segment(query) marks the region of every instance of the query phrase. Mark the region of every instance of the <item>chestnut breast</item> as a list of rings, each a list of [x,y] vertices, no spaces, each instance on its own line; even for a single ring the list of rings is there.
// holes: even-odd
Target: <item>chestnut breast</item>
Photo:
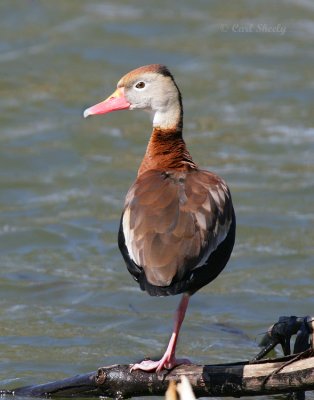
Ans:
[[[186,171],[168,170],[170,171],[149,170],[141,174],[130,188],[126,197],[125,206],[121,221],[121,226],[128,255],[135,264],[144,270],[147,279],[150,284],[157,286],[165,286],[170,285],[174,277],[178,280],[182,279],[188,272],[202,266],[208,259],[210,255],[227,236],[232,220],[233,207],[229,190],[226,184],[220,177],[207,171],[195,169]]]

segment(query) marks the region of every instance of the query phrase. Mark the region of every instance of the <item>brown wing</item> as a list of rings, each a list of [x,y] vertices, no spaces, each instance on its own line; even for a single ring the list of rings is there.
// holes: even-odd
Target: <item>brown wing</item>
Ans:
[[[169,286],[175,275],[180,278],[189,270],[202,266],[211,254],[226,237],[231,223],[232,213],[232,204],[228,187],[222,179],[211,173],[199,170],[186,172],[163,172],[151,170],[139,176],[127,194],[124,212],[122,219],[122,226],[126,247],[130,257],[136,264],[144,269],[148,282],[157,286]]]

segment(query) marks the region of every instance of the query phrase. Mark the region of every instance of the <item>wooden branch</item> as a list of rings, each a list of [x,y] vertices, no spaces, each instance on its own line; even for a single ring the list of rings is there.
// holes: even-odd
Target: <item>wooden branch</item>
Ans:
[[[311,349],[306,352],[278,359],[273,359],[251,362],[244,362],[220,365],[182,365],[164,373],[149,373],[141,371],[130,372],[130,365],[113,365],[99,368],[97,372],[93,372],[45,384],[23,387],[12,390],[6,390],[0,391],[0,395],[6,395],[40,397],[93,397],[106,396],[121,399],[134,396],[149,396],[164,395],[171,379],[179,383],[183,374],[188,378],[197,397],[221,397],[230,396],[234,397],[277,394],[291,392],[314,390],[314,357]]]

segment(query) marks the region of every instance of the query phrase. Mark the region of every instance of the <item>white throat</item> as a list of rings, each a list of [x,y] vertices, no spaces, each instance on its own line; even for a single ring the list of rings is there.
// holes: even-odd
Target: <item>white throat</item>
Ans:
[[[180,121],[181,113],[181,112],[180,108],[178,104],[173,104],[173,106],[165,109],[163,110],[157,110],[154,115],[153,118],[153,127],[155,128],[166,129],[172,129],[177,127]]]

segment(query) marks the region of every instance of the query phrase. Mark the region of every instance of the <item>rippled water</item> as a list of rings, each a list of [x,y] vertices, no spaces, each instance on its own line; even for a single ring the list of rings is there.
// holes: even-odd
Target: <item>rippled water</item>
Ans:
[[[239,361],[254,356],[262,333],[281,315],[313,315],[314,255],[313,245],[314,201],[314,75],[313,71],[314,7],[310,0],[278,2],[241,0],[237,2],[201,1],[91,1],[5,0],[0,3],[0,88],[0,185],[0,379],[1,387],[13,387],[52,380],[94,370],[101,365],[132,362],[149,354],[162,354],[172,327],[172,313],[180,298],[151,298],[139,290],[127,272],[117,248],[116,237],[125,194],[135,175],[144,152],[151,128],[146,114],[125,112],[84,120],[82,110],[111,93],[121,75],[140,65],[157,62],[169,65],[183,93],[185,110],[185,139],[194,158],[201,166],[217,172],[227,180],[233,194],[238,223],[238,232],[235,250],[227,268],[214,283],[198,292],[192,299],[183,328],[178,352],[200,363]]]

